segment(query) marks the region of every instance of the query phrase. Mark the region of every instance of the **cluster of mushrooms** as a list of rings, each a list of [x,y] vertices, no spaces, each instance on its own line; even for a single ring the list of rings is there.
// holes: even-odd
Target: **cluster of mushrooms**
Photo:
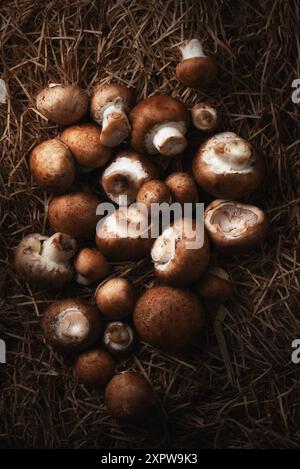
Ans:
[[[117,83],[96,86],[90,100],[84,91],[75,85],[51,84],[36,96],[37,113],[62,127],[57,137],[43,142],[31,151],[29,162],[30,171],[37,185],[53,195],[48,208],[48,222],[53,235],[30,234],[21,241],[16,250],[15,263],[17,272],[27,281],[37,287],[61,290],[75,279],[80,285],[97,286],[93,306],[80,299],[71,298],[55,301],[46,310],[41,321],[45,339],[55,350],[74,357],[74,372],[84,384],[105,388],[105,402],[108,410],[118,421],[144,417],[156,401],[153,389],[144,376],[135,372],[115,373],[116,361],[129,356],[138,339],[168,353],[177,353],[198,337],[204,323],[203,305],[223,303],[232,295],[233,287],[229,274],[223,268],[210,264],[211,247],[226,254],[247,252],[263,240],[267,231],[267,220],[264,212],[257,207],[240,202],[257,188],[264,176],[264,164],[256,155],[250,143],[231,131],[213,134],[219,123],[218,110],[208,102],[200,102],[190,110],[178,100],[166,95],[155,95],[135,104],[134,91]],[[124,224],[129,227],[131,221],[145,222],[145,215],[133,203],[142,201],[149,209],[146,222],[149,227],[150,208],[152,203],[198,203],[200,188],[216,198],[205,210],[205,233],[203,246],[188,250],[190,224],[185,218],[175,220],[154,239],[138,236],[134,230],[123,233]],[[215,78],[217,71],[216,60],[205,55],[198,39],[192,39],[181,46],[182,58],[176,69],[176,76],[185,86],[202,89]],[[151,256],[157,282],[138,297],[134,286],[125,278],[111,276],[111,262],[139,260]],[[191,172],[173,172],[164,180],[159,179],[158,162],[182,154],[187,147],[187,132],[191,122],[200,134],[208,137],[195,153]],[[101,199],[92,192],[78,190],[74,178],[100,167],[100,185],[108,200],[115,204],[116,210],[96,229],[100,216],[96,214]],[[117,147],[125,140],[128,148],[118,152]],[[89,113],[91,119],[80,122]]]

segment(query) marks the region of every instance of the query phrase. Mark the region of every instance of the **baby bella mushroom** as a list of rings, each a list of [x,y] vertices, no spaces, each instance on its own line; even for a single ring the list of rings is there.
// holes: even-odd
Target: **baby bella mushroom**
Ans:
[[[50,84],[50,85],[39,92],[36,99],[36,105],[38,110],[43,116],[59,125],[69,125],[79,121],[86,114],[88,107],[88,98],[86,94],[79,86],[75,85]]]
[[[100,138],[101,143],[108,147],[117,147],[123,140],[127,138],[130,132],[130,124],[128,118],[128,113],[134,103],[134,94],[132,90],[124,86],[117,84],[105,84],[97,87],[94,92],[91,101],[91,116],[98,124],[102,126],[102,130]]]
[[[82,123],[84,124],[79,124],[68,127],[60,134],[60,138],[69,148],[78,164],[83,168],[92,169],[104,166],[109,161],[111,157],[112,150],[101,143],[101,130],[97,125],[89,123]]]
[[[192,176],[187,173],[183,172],[174,172],[169,175],[165,181],[165,183],[170,191],[173,202],[177,202],[181,204],[188,203],[196,203],[199,199],[198,188],[195,181]]]
[[[85,350],[92,346],[100,338],[101,328],[101,323],[99,311],[87,303],[79,299],[70,298],[57,301],[51,304],[46,310],[42,319],[42,326],[46,342],[56,350],[66,353],[77,353]]]
[[[170,191],[166,184],[162,181],[157,179],[153,179],[144,183],[141,187],[136,197],[136,201],[145,205],[150,212],[151,206],[155,203],[159,204],[164,203],[170,204],[172,201],[172,199]]]
[[[194,127],[203,132],[211,132],[216,129],[219,123],[219,116],[216,108],[210,104],[204,102],[200,102],[193,106],[191,112],[192,116],[192,120]]]
[[[216,197],[227,199],[238,199],[246,197],[256,189],[262,181],[264,174],[264,165],[262,160],[256,156],[250,143],[232,132],[224,132],[215,135],[202,144],[196,154],[193,161],[193,173],[197,184],[210,194]]]
[[[32,151],[30,155],[29,162],[30,170],[38,186],[54,194],[60,194],[69,190],[74,182],[75,176],[75,161],[68,147],[58,139],[54,139],[48,140],[36,146]]]
[[[256,206],[243,204],[235,201],[225,200],[215,200],[205,209],[205,226],[212,241],[217,249],[225,253],[235,254],[236,253],[246,253],[249,249],[258,245],[265,239],[267,233],[268,223],[267,218],[264,212]]]
[[[155,395],[153,389],[145,378],[136,372],[127,371],[114,376],[107,386],[105,392],[105,403],[108,411],[116,421],[127,422],[138,420],[146,417],[155,403]]]
[[[103,173],[101,182],[104,190],[111,200],[119,205],[131,205],[136,199],[136,195],[143,183],[157,176],[157,171],[154,165],[142,155],[130,150],[121,152],[117,156],[108,166]]]
[[[107,352],[98,348],[93,349],[82,353],[76,358],[74,365],[74,370],[75,374],[81,382],[87,385],[95,387],[105,387],[114,375],[115,373],[115,361],[111,355]]]
[[[124,278],[113,278],[98,287],[95,294],[95,301],[98,308],[107,318],[114,319],[118,319],[130,316],[132,316],[136,301],[136,293],[134,288],[128,280]]]
[[[133,350],[135,343],[135,336],[132,328],[129,324],[119,321],[117,321],[108,323],[104,331],[103,340],[103,345],[107,351],[113,355],[120,358],[128,355]]]
[[[214,59],[204,54],[201,42],[197,39],[192,39],[184,42],[180,48],[182,56],[182,60],[178,64],[176,68],[176,77],[184,86],[195,88],[204,88],[212,81],[216,78],[217,72],[217,65]]]
[[[185,106],[178,100],[169,96],[163,95],[157,95],[145,99],[136,105],[132,110],[130,114],[130,118],[132,127],[131,138],[131,144],[135,150],[152,154],[160,154],[167,157],[171,157],[181,153],[185,150],[187,143],[185,136],[189,122],[189,115]]]
[[[110,267],[104,255],[98,250],[94,248],[83,248],[79,253],[76,258],[74,264],[75,269],[76,273],[76,279],[77,283],[84,285],[91,285],[96,283],[104,279],[109,273]]]
[[[210,301],[221,303],[225,301],[231,297],[233,293],[233,285],[231,280],[227,271],[220,267],[214,266],[209,268],[205,275],[203,275],[197,284],[196,288],[199,295],[204,299]]]
[[[16,249],[15,258],[15,267],[17,272],[27,281],[35,286],[51,288],[58,290],[70,283],[73,275],[73,270],[70,262],[76,251],[76,242],[71,236],[61,233],[56,233],[50,237],[44,236],[36,233],[25,236]]]

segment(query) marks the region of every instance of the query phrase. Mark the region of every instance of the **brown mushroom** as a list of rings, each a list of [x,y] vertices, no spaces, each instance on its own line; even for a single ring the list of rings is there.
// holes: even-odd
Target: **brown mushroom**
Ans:
[[[79,380],[83,383],[95,387],[105,387],[115,374],[115,361],[111,355],[104,350],[96,348],[82,353],[76,358],[74,365],[74,371]]]
[[[137,194],[136,201],[145,205],[148,210],[150,210],[153,203],[159,204],[164,203],[171,204],[172,200],[170,191],[166,184],[162,181],[157,179],[153,179],[144,183]]]
[[[101,252],[94,248],[83,248],[77,256],[75,260],[74,265],[76,272],[76,279],[77,283],[84,285],[91,285],[96,283],[104,279],[109,273],[110,267],[105,257]]]
[[[165,183],[169,189],[172,197],[173,202],[177,202],[181,204],[188,203],[194,203],[198,202],[199,198],[198,189],[194,179],[188,173],[182,172],[174,172],[169,175],[165,181]]]
[[[224,302],[232,296],[233,292],[233,284],[231,280],[227,271],[220,267],[210,267],[206,273],[199,281],[196,286],[198,294],[204,299],[210,301],[221,303]]]
[[[119,321],[115,321],[107,324],[103,336],[103,345],[108,352],[115,356],[119,358],[127,356],[131,353],[134,347],[135,343],[135,335],[133,330],[131,326],[124,322]]]
[[[176,66],[176,77],[184,86],[195,88],[204,88],[217,77],[217,65],[215,61],[212,57],[209,57],[204,54],[201,42],[197,39],[193,39],[184,42],[180,48],[182,56],[182,61]]]
[[[200,102],[193,106],[191,112],[193,125],[199,130],[203,132],[211,132],[216,129],[219,123],[219,115],[217,110],[214,106],[209,103],[204,102]]]
[[[95,301],[100,311],[107,317],[111,319],[119,319],[132,315],[136,301],[136,293],[134,288],[128,280],[124,278],[114,278],[107,281],[102,285],[97,288],[95,296]]]

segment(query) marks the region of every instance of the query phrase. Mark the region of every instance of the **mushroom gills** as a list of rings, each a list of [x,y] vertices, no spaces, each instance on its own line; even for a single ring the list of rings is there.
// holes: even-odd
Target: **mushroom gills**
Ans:
[[[155,267],[158,270],[164,271],[168,269],[169,266],[175,257],[176,249],[176,244],[178,237],[173,227],[170,227],[164,231],[162,235],[156,240],[153,246],[151,253],[152,260],[154,261]]]
[[[67,308],[59,314],[55,320],[54,328],[55,332],[56,338],[66,343],[80,343],[85,340],[88,336],[90,331],[90,327],[89,322],[85,315],[78,309],[74,308]]]
[[[221,231],[229,238],[233,238],[238,236],[249,228],[255,225],[257,221],[257,215],[251,211],[247,209],[228,207],[221,210],[214,214],[211,220],[211,224],[218,225]]]

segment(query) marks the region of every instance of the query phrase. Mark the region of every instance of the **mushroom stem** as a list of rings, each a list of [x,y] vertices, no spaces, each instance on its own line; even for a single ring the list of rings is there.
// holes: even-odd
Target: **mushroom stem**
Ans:
[[[180,48],[182,55],[182,59],[184,60],[196,57],[206,57],[206,56],[203,51],[202,43],[197,39],[191,39],[193,40],[185,41],[184,43]]]
[[[75,240],[68,235],[61,233],[56,233],[50,237],[43,242],[41,256],[46,259],[50,262],[58,263],[65,263],[75,254],[76,246]]]
[[[153,137],[153,143],[154,147],[158,150],[158,152],[165,156],[171,156],[176,155],[184,151],[187,145],[186,139],[179,128],[175,125],[171,123],[165,123],[158,127]]]
[[[81,342],[87,338],[89,334],[90,329],[89,322],[85,315],[80,311],[74,308],[68,308],[59,315],[55,327],[57,337],[66,343],[71,342]]]
[[[103,114],[102,131],[100,139],[101,143],[106,146],[110,147],[114,147],[118,145],[126,138],[127,138],[130,132],[130,126],[129,121],[124,108],[123,104],[114,103],[110,105],[104,110]]]

